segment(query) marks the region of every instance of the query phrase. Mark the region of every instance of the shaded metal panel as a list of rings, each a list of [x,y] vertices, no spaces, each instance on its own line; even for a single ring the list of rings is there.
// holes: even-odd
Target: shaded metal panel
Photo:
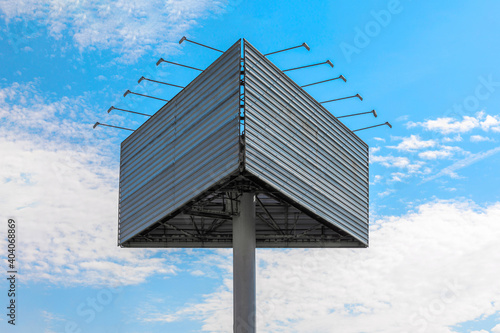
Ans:
[[[239,86],[241,44],[239,40],[218,59],[122,143],[120,163],[120,201],[119,224],[119,243],[122,244],[143,230],[156,223],[184,205],[204,191],[229,175],[238,171],[239,159]]]
[[[247,171],[270,185],[314,214],[351,235],[368,246],[368,146],[315,100],[245,40],[245,167]]]
[[[156,228],[144,234],[136,236],[123,245],[130,247],[185,247],[231,248],[233,244],[232,212],[237,211],[237,202],[234,207],[227,200],[229,193],[239,193],[235,189],[242,185],[249,190],[250,182],[241,176],[214,191],[208,190],[206,196],[197,200],[192,207],[173,217],[163,224],[158,224]],[[257,195],[255,224],[256,228],[256,246],[261,248],[280,247],[310,248],[317,247],[364,247],[366,246],[351,236],[342,235],[318,222],[300,210],[274,197],[275,191],[271,194],[262,188],[254,188]],[[192,215],[191,212],[197,209],[214,212],[225,213],[226,217],[214,217],[210,218],[203,214]]]

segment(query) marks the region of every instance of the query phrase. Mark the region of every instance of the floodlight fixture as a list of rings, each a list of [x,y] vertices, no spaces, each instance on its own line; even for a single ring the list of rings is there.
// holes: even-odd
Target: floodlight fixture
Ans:
[[[111,106],[107,111],[109,114],[111,110],[117,110],[130,113],[146,116],[151,117],[151,115],[134,111],[122,109],[121,108],[117,108],[113,106]]]
[[[300,45],[284,49],[277,51],[276,51],[269,53],[263,55],[266,56],[282,52],[297,48],[302,47],[306,48],[307,51],[310,51],[310,48],[305,42]]]
[[[333,63],[329,60],[327,60],[324,62],[318,63],[310,65],[303,66],[289,69],[283,70],[283,72],[295,70],[299,69],[306,68],[314,66],[322,65],[323,64],[327,64],[331,66],[332,68],[334,67]]]
[[[377,117],[377,114],[375,110],[371,110],[373,111],[370,111],[358,113],[347,115],[337,117],[337,119],[342,118],[354,116],[366,114],[370,114],[370,113],[374,115],[374,117]]]
[[[93,125],[93,129],[94,129],[98,126],[100,125],[101,126],[111,127],[114,128],[126,130],[134,132],[135,130],[127,128],[111,125],[106,124],[98,122],[97,122]]]
[[[130,91],[131,90],[127,90],[124,94],[123,96],[125,97],[129,94],[132,94],[136,95],[153,99],[164,101],[168,102],[169,100],[164,99],[156,97],[146,95]]]
[[[360,131],[363,130],[372,128],[386,125],[390,128],[392,128],[392,125],[388,122],[387,122],[380,124],[376,125],[363,128],[354,130],[352,132]]]
[[[313,83],[309,84],[308,84],[301,86],[302,88],[318,84],[331,81],[341,79],[345,82],[346,82],[346,78],[342,75],[341,75],[338,77],[334,78]]]
[[[144,80],[145,80],[157,83],[166,85],[180,88],[184,88],[185,87],[181,86],[164,82],[151,79],[147,78],[143,77],[145,76],[140,76],[142,77],[138,80],[138,83],[140,83]]]
[[[221,53],[223,53],[225,52],[218,49],[202,44],[188,39],[184,36],[183,36],[179,42],[179,44],[182,44],[182,42],[186,41],[203,47],[208,48],[212,50],[217,51]]]
[[[158,66],[160,63],[164,62],[175,65],[191,69],[196,70],[203,72],[203,70],[201,69],[189,66],[177,63],[165,60],[162,58],[161,58],[157,61],[156,65]]]
[[[341,98],[340,98],[329,100],[321,102],[319,103],[327,103],[331,102],[336,101],[347,99],[353,98],[357,97],[358,98],[362,101],[363,101],[363,98],[358,94],[355,95]]]

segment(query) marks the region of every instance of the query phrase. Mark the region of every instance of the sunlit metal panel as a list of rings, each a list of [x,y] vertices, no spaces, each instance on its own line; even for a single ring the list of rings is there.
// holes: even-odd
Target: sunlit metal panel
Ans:
[[[311,215],[339,230],[345,231],[367,247],[368,240],[368,146],[320,104],[273,64],[251,45],[246,40],[244,45],[245,79],[245,170],[270,186]]]

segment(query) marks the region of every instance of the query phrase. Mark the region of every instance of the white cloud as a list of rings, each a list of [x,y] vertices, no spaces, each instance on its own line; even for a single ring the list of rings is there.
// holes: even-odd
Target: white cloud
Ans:
[[[193,270],[195,271],[191,271],[190,274],[194,276],[204,276],[205,274],[206,273],[200,270]]]
[[[256,252],[259,264],[257,280],[257,323],[259,332],[331,332],[333,322],[336,331],[346,333],[369,332],[422,332],[453,333],[452,326],[500,311],[500,285],[497,280],[500,273],[500,266],[492,264],[500,261],[499,241],[500,233],[500,202],[482,209],[469,202],[443,202],[422,205],[413,213],[398,217],[388,217],[375,222],[372,226],[370,245],[369,249],[301,249],[273,250],[261,249]],[[176,314],[204,319],[203,331],[230,332],[232,327],[232,282],[228,271],[219,289],[206,297],[202,304],[190,304]]]
[[[471,331],[471,333],[491,333],[485,330],[481,330],[479,331]]]
[[[443,134],[458,133],[464,133],[470,131],[475,128],[479,126],[479,122],[476,118],[468,116],[464,116],[462,120],[460,121],[454,119],[449,117],[442,118],[438,118],[434,120],[428,120],[424,122],[408,122],[406,127],[410,128],[420,126],[427,130],[439,132]]]
[[[0,10],[7,21],[17,18],[44,23],[47,27],[51,36],[55,38],[61,38],[63,34],[69,34],[79,49],[109,49],[122,56],[124,61],[132,61],[147,53],[159,54],[167,52],[176,46],[180,37],[200,20],[214,14],[222,12],[226,5],[226,1],[193,0],[173,0],[163,1],[157,0],[145,1],[141,0],[104,2],[95,0],[81,1],[70,1],[50,0],[46,1],[34,0],[14,1],[0,0]]]
[[[414,162],[416,163],[411,163],[410,159],[406,157],[397,156],[395,157],[390,155],[386,156],[380,156],[374,155],[370,157],[370,162],[374,162],[379,163],[386,167],[394,167],[399,168],[406,169],[410,172],[416,172],[421,168],[424,163],[420,161]]]
[[[381,182],[383,178],[383,176],[379,175],[375,175],[373,178],[373,182],[370,183],[370,185],[375,185]]]
[[[167,322],[165,323],[172,322],[178,320],[178,317],[174,314],[170,314],[152,313],[154,314],[150,314],[145,318],[142,320],[145,322]]]
[[[491,333],[500,333],[500,324],[499,324],[495,326],[491,331]]]
[[[382,198],[387,196],[395,192],[395,190],[393,189],[388,189],[382,192],[377,193],[378,196]]]
[[[486,115],[483,111],[478,113],[474,116],[463,116],[461,120],[448,117],[434,119],[421,122],[410,122],[406,123],[407,128],[422,127],[427,130],[438,132],[445,135],[453,133],[466,133],[471,131],[474,129],[481,129],[484,131],[500,132],[500,115]]]
[[[0,163],[0,181],[2,188],[0,195],[0,219],[15,218],[19,227],[19,249],[22,260],[22,277],[24,281],[43,281],[67,285],[133,284],[141,282],[153,274],[175,274],[176,268],[164,258],[155,258],[154,251],[123,249],[117,247],[118,166],[115,157],[119,149],[117,140],[110,136],[105,138],[102,131],[93,131],[89,119],[93,117],[90,106],[83,104],[83,98],[48,100],[38,92],[34,84],[14,85],[0,90],[0,145],[2,152]],[[3,238],[0,242],[1,247],[5,246]],[[120,118],[114,116],[118,123]]]
[[[434,140],[421,140],[420,136],[418,135],[412,135],[409,137],[403,137],[401,142],[396,146],[388,146],[388,148],[391,148],[399,150],[397,151],[413,152],[421,149],[433,147],[437,144]]]
[[[449,157],[453,155],[453,154],[451,151],[447,150],[429,150],[431,151],[427,151],[419,153],[419,157],[425,159],[441,159]]]
[[[374,137],[374,139],[378,141],[384,142],[387,141],[383,138],[378,137]]]
[[[409,175],[404,173],[398,172],[394,172],[396,173],[391,173],[391,174],[392,177],[390,181],[395,182],[402,182],[404,179],[409,177]]]
[[[491,138],[479,135],[473,135],[470,137],[470,141],[473,142],[482,142],[495,141]]]
[[[481,128],[485,131],[492,130],[496,132],[499,132],[500,130],[500,118],[499,116],[495,116],[487,115],[484,121],[481,122]]]
[[[463,140],[460,134],[458,134],[453,137],[447,137],[443,138],[443,141],[448,143],[453,142],[459,142]]]

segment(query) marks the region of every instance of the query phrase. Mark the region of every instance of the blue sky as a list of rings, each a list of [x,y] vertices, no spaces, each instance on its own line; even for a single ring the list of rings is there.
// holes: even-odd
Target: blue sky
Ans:
[[[127,89],[168,99],[178,93],[178,88],[159,86],[149,82],[136,83],[142,75],[185,86],[198,73],[182,68],[154,64],[161,57],[204,69],[219,53],[177,41],[183,36],[224,50],[243,36],[264,53],[308,42],[310,53],[303,48],[268,57],[283,69],[332,59],[336,67],[323,66],[289,73],[299,85],[344,75],[348,83],[336,81],[306,88],[319,101],[357,94],[365,97],[363,102],[352,99],[325,105],[336,116],[377,109],[379,119],[367,115],[343,119],[353,129],[390,121],[394,126],[362,131],[358,135],[370,145],[370,245],[369,249],[285,250],[258,249],[258,332],[461,332],[500,333],[500,243],[500,146],[500,40],[499,4],[493,0],[477,2],[353,1],[167,1],[0,1],[0,220],[15,219],[18,223],[19,272],[18,325],[14,328],[0,315],[1,332],[230,332],[232,325],[232,270],[231,250],[161,250],[121,249],[116,246],[119,144],[129,133],[107,128],[91,129],[95,121],[136,129],[145,117],[106,111],[111,105],[151,114],[161,107],[163,103],[123,94]],[[0,304],[7,304],[6,279],[0,278]],[[6,225],[0,228],[0,248],[6,249]]]

